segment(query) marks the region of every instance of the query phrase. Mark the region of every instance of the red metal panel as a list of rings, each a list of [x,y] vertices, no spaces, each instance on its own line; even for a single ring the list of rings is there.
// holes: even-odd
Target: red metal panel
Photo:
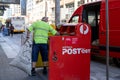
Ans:
[[[75,36],[55,36],[50,38],[50,46],[49,63],[49,80],[90,80],[90,40],[87,38],[83,38],[83,39],[79,37]]]
[[[120,0],[109,0],[109,42],[110,46],[117,46],[115,47],[120,46],[119,40],[120,40],[119,36],[118,38],[120,31],[120,26],[119,28],[120,22],[119,21],[120,17],[119,13],[120,11],[120,7],[119,3],[120,5]],[[105,7],[105,0],[103,0],[101,5],[100,18],[100,29],[99,27],[100,31],[99,29],[100,35],[99,36],[100,40],[99,38],[100,44],[105,45],[106,45],[106,20],[105,22],[106,18],[105,13],[106,12]],[[105,34],[100,34],[103,33]]]

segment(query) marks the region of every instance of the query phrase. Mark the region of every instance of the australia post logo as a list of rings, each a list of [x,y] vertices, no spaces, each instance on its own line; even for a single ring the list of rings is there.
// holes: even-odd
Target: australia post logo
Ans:
[[[87,25],[85,23],[83,26],[83,23],[80,27],[80,29],[79,29],[81,34],[82,34],[86,35],[89,31],[89,29]]]
[[[71,46],[63,46],[62,49],[62,53],[63,55],[68,54],[68,55],[77,54],[89,54],[90,53],[90,49],[85,48],[81,47],[82,48],[75,48],[74,46],[74,48]]]

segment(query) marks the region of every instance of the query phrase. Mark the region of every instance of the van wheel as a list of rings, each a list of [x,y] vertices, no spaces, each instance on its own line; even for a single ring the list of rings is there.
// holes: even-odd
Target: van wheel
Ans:
[[[120,68],[120,58],[113,58],[113,61],[116,66]]]

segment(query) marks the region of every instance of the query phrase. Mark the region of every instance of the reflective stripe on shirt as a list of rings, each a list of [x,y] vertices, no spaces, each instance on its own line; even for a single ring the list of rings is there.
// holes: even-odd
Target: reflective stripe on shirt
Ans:
[[[36,30],[43,30],[48,32],[49,30],[42,28],[33,28]]]
[[[34,35],[34,38],[38,37],[39,39],[39,37],[48,39],[48,36],[40,35]]]

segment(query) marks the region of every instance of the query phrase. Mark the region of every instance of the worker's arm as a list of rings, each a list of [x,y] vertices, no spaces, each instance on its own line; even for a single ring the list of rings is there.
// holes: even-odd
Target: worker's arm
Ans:
[[[55,35],[58,36],[61,34],[58,32],[57,31]]]
[[[54,35],[59,36],[60,34],[58,31],[53,28],[54,27],[49,26],[50,32]]]

